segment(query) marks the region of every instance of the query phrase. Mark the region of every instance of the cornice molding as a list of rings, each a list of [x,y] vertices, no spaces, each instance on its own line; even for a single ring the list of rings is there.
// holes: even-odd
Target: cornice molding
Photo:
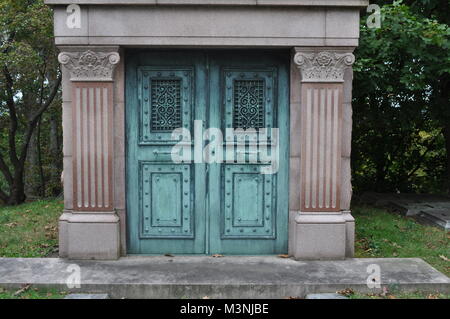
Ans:
[[[132,5],[163,6],[176,6],[180,5],[185,6],[193,5],[222,6],[286,6],[332,7],[353,7],[357,8],[366,7],[370,4],[368,0],[44,0],[45,4],[50,5],[67,5],[71,4],[88,5],[121,5],[125,6]]]

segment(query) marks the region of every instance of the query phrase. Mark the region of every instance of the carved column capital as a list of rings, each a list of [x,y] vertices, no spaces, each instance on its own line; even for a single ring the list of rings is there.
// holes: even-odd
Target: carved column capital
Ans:
[[[331,51],[321,51],[317,52],[305,51],[298,51],[298,49],[294,57],[294,62],[300,70],[302,75],[302,82],[344,82],[344,75],[345,69],[350,68],[355,61],[355,56],[351,53],[346,53]]]
[[[110,50],[87,48],[84,50],[77,50],[63,51],[59,54],[58,59],[61,64],[69,70],[70,74],[70,80],[80,82],[108,82],[113,81],[113,76],[116,65],[120,62],[120,56],[118,52]]]

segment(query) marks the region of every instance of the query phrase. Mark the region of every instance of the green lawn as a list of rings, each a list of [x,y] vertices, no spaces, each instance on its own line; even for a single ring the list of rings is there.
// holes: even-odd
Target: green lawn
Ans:
[[[22,291],[24,292],[18,291],[8,291],[0,288],[0,300],[3,299],[62,299],[65,297],[66,293],[51,289],[49,290],[39,290],[35,288],[30,287],[29,289]]]
[[[44,257],[56,251],[58,243],[57,221],[63,210],[63,203],[59,200],[44,200],[25,204],[14,207],[0,207],[0,257]]]
[[[353,208],[353,215],[356,220],[356,257],[362,258],[373,257],[418,257],[423,259],[434,267],[450,277],[450,234],[440,229],[434,227],[421,225],[413,219],[404,217],[394,213],[390,213],[385,210],[369,207],[359,206]],[[13,207],[0,207],[0,257],[45,257],[56,252],[58,243],[57,228],[57,221],[64,207],[61,200],[44,200]],[[41,291],[31,288],[16,296],[11,291],[0,290],[0,299],[19,298],[39,299],[54,298],[63,298],[63,294],[55,291]],[[353,299],[366,298],[444,298],[448,299],[450,296],[438,294],[424,294],[418,292],[381,295],[364,295],[353,293],[348,296]]]
[[[368,295],[356,293],[348,297],[351,299],[450,299],[450,295],[441,294],[437,293],[433,294],[427,294],[420,292],[415,292],[413,293],[392,293],[394,294],[389,293],[384,295],[382,294],[368,294]]]
[[[430,226],[424,226],[413,219],[402,216],[395,213],[390,213],[385,210],[369,207],[354,207],[352,213],[356,220],[356,257],[420,257],[434,267],[448,276],[450,276],[450,234],[438,228]]]

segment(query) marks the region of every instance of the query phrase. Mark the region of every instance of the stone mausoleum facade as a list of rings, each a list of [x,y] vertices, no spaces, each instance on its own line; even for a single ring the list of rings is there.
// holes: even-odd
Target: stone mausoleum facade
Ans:
[[[255,255],[288,254],[298,259],[343,259],[354,255],[354,220],[350,211],[352,192],[350,163],[352,120],[351,106],[353,51],[358,45],[360,12],[369,2],[364,0],[45,0],[55,11],[55,38],[63,75],[64,177],[65,209],[60,219],[60,257],[74,259],[116,259],[121,256],[174,254],[185,255]],[[222,130],[224,143],[207,154],[237,154],[254,161],[231,160],[222,162],[188,161],[173,161],[173,148],[182,146],[183,154],[200,152],[203,145],[197,145],[185,137],[202,136],[210,127]],[[241,135],[229,137],[227,128],[270,132],[263,141]],[[267,174],[262,170],[273,163],[261,160],[264,151],[278,155],[277,171]],[[185,132],[177,139],[173,138],[174,132]]]

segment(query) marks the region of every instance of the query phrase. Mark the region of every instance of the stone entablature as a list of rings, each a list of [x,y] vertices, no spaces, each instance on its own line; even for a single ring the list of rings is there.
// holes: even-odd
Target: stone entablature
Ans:
[[[334,1],[248,1],[244,0],[230,1],[180,1],[53,1],[47,0],[46,3],[55,5],[55,40],[57,45],[108,45],[139,46],[147,45],[156,46],[207,46],[222,47],[226,46],[243,47],[281,47],[290,48],[298,46],[345,46],[354,47],[358,46],[359,30],[359,8],[369,2],[348,0]],[[67,4],[79,4],[81,9],[79,28],[70,28],[67,23],[68,19]]]
[[[186,5],[229,6],[332,6],[355,7],[362,7],[368,5],[368,1],[364,0],[46,0],[45,3],[53,5],[68,4],[78,4],[101,5],[151,5],[155,6],[158,5],[162,6],[173,5]]]

